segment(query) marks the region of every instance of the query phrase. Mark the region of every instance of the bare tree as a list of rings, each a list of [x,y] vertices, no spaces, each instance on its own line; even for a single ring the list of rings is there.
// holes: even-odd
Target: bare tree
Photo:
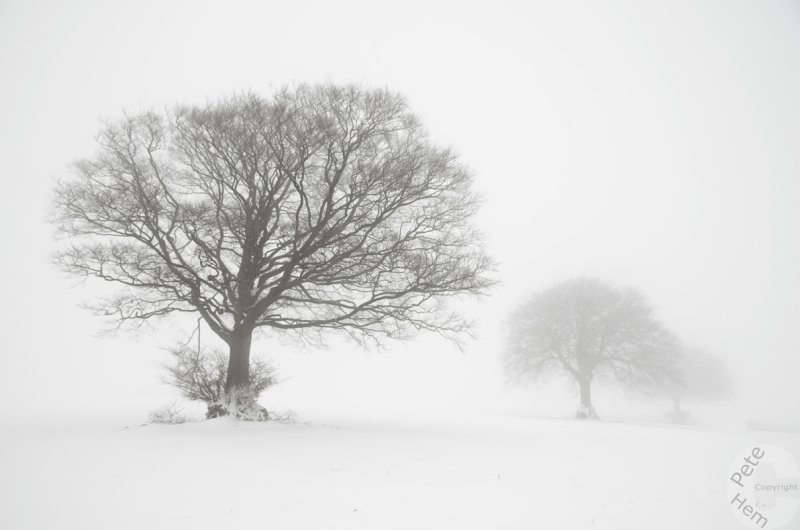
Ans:
[[[510,332],[504,361],[507,377],[513,382],[525,382],[552,373],[567,375],[580,389],[580,406],[575,417],[596,419],[597,415],[591,400],[592,382],[599,380],[635,387],[651,381],[663,381],[676,377],[675,365],[678,348],[677,339],[653,318],[652,309],[640,293],[630,288],[618,288],[597,279],[580,278],[568,281],[534,295],[513,312],[510,321]]]
[[[219,403],[224,398],[225,384],[227,378],[228,354],[218,349],[197,349],[182,345],[168,350],[172,356],[172,363],[165,366],[167,373],[167,382],[180,391],[182,395],[188,399],[205,403],[208,407],[207,417],[219,416]],[[251,357],[249,372],[249,389],[255,400],[264,391],[277,383],[273,367],[263,359]]]
[[[729,370],[724,360],[720,357],[702,350],[694,349],[684,349],[677,366],[679,378],[675,380],[670,380],[656,388],[656,393],[662,396],[666,395],[672,400],[673,409],[669,416],[676,423],[686,422],[690,416],[682,407],[684,399],[694,399],[711,401],[728,398],[733,395],[733,387]]]
[[[385,90],[367,90],[352,86],[304,86],[282,89],[269,99],[248,93],[200,106],[180,106],[163,115],[148,111],[107,125],[100,133],[97,156],[75,163],[75,178],[58,184],[54,194],[54,221],[60,233],[73,241],[58,252],[57,263],[70,275],[98,278],[120,286],[116,294],[93,305],[99,313],[130,323],[176,312],[195,312],[230,347],[223,408],[229,413],[261,407],[237,395],[249,386],[250,348],[254,331],[267,328],[315,335],[325,330],[341,330],[358,339],[407,336],[411,331],[426,330],[452,335],[466,329],[468,322],[444,308],[445,297],[482,292],[493,283],[486,276],[492,265],[470,220],[478,207],[469,174],[452,151],[434,146],[402,97]]]

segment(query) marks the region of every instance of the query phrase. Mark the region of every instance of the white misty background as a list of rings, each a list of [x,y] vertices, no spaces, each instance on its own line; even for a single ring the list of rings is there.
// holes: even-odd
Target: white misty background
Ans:
[[[429,337],[392,346],[382,355],[333,340],[327,350],[304,349],[278,340],[257,340],[253,350],[270,356],[284,381],[261,398],[269,408],[291,408],[307,418],[393,413],[470,412],[571,415],[575,395],[559,383],[545,390],[509,391],[502,385],[503,320],[526,293],[575,276],[595,276],[643,290],[664,323],[689,344],[727,359],[738,394],[709,417],[737,426],[752,419],[798,428],[800,337],[796,330],[800,296],[799,220],[800,171],[800,6],[793,2],[498,2],[489,7],[422,2],[380,7],[367,2],[232,2],[220,3],[4,2],[0,7],[0,73],[2,202],[3,362],[0,378],[4,418],[69,422],[102,417],[116,424],[141,421],[147,410],[175,399],[175,391],[162,383],[159,365],[169,359],[162,347],[191,333],[192,321],[168,320],[141,334],[98,339],[102,323],[76,306],[93,294],[46,264],[54,242],[45,219],[53,178],[64,175],[69,161],[92,154],[100,119],[117,117],[123,111],[210,100],[245,89],[264,93],[290,81],[355,82],[399,91],[429,128],[436,143],[453,146],[473,171],[485,203],[478,219],[499,266],[500,285],[490,297],[464,307],[480,325],[462,354],[446,341]],[[608,392],[600,406],[610,416],[654,419],[670,408],[668,400],[630,406],[628,397]]]

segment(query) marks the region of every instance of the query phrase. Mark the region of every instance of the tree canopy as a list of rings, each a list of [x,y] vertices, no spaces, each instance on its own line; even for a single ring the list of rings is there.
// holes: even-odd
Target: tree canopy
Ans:
[[[453,151],[435,146],[403,97],[387,90],[368,90],[356,86],[298,85],[265,98],[249,92],[202,105],[180,105],[167,112],[142,112],[107,124],[99,133],[97,155],[74,164],[74,177],[60,182],[54,193],[53,219],[60,234],[71,241],[57,252],[56,261],[63,270],[80,277],[99,278],[120,287],[114,295],[92,304],[99,313],[129,323],[175,312],[198,312],[207,325],[231,346],[231,365],[248,364],[234,350],[249,350],[252,331],[261,328],[316,334],[325,329],[342,330],[357,338],[401,337],[421,329],[450,334],[465,330],[468,320],[444,307],[447,296],[484,292],[493,282],[487,277],[492,265],[472,220],[478,204],[470,174]],[[242,384],[242,372],[229,385]]]
[[[594,417],[595,413],[591,403],[591,385],[593,381],[610,382],[632,387],[676,377],[675,363],[678,355],[678,342],[674,335],[663,327],[654,317],[652,308],[641,293],[634,289],[616,287],[601,280],[590,278],[580,278],[567,281],[531,296],[514,311],[510,318],[508,340],[504,361],[505,371],[511,382],[524,382],[551,374],[565,375],[578,384],[581,391],[581,405],[579,416]]]

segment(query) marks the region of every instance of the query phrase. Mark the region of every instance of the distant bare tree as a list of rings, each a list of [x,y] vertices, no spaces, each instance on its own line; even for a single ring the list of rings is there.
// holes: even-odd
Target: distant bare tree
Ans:
[[[59,183],[54,193],[54,221],[60,234],[73,240],[56,254],[59,267],[74,276],[99,278],[120,287],[116,295],[94,304],[97,312],[129,323],[175,312],[195,312],[230,347],[222,412],[262,417],[266,414],[250,397],[250,348],[254,331],[265,328],[316,335],[325,330],[341,330],[358,339],[407,336],[412,331],[429,330],[450,335],[468,327],[464,319],[443,309],[445,297],[482,292],[493,283],[486,277],[491,265],[471,221],[477,207],[470,176],[453,152],[434,146],[402,97],[388,91],[324,85],[282,89],[269,99],[248,93],[201,106],[183,105],[164,115],[151,112],[129,116],[101,130],[97,156],[75,163],[76,178]]]
[[[653,381],[665,381],[676,377],[675,363],[677,358],[678,342],[675,337],[653,318],[652,309],[640,293],[630,288],[618,288],[597,279],[580,278],[568,281],[534,295],[513,312],[510,321],[510,332],[504,360],[506,373],[510,381],[520,383],[552,373],[568,375],[580,389],[580,406],[575,417],[596,419],[597,415],[590,399],[593,381],[606,381],[634,387]]]
[[[669,416],[675,423],[683,423],[689,419],[689,414],[682,408],[682,404],[685,399],[693,399],[709,401],[725,399],[733,396],[733,387],[729,370],[724,360],[719,356],[697,349],[685,349],[682,354],[677,366],[679,379],[668,381],[657,388],[657,393],[668,396],[672,400],[673,409]]]

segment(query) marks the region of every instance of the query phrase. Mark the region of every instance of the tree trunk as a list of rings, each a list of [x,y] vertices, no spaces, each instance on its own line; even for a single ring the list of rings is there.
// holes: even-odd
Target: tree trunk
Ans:
[[[599,419],[595,410],[591,402],[591,378],[583,378],[579,380],[580,392],[580,405],[576,413],[576,418],[581,419]]]
[[[256,402],[258,396],[254,395],[250,386],[250,354],[253,328],[242,328],[234,331],[228,340],[229,348],[229,359],[224,394],[218,401],[209,405],[206,417],[211,418],[230,415],[238,419],[256,421],[266,421],[268,417],[268,411]]]
[[[682,403],[681,397],[675,396],[673,399],[673,410],[671,416],[673,423],[681,424],[686,423],[689,418],[689,414],[683,410],[681,405]]]
[[[249,370],[250,352],[252,340],[252,329],[245,328],[234,332],[231,336],[228,342],[229,346],[229,361],[225,387],[226,394],[237,388],[243,389],[249,387]]]

